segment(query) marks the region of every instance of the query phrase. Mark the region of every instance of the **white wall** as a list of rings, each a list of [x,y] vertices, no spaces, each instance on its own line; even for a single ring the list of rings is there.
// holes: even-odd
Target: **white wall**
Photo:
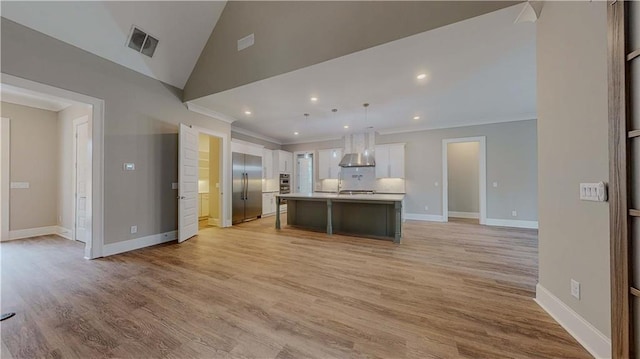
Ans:
[[[605,335],[610,337],[610,311],[609,208],[607,203],[579,201],[579,182],[607,181],[609,174],[608,148],[607,29],[606,2],[545,2],[537,27],[538,99],[539,217],[539,283]],[[581,283],[581,300],[570,295],[570,282],[572,278]]]
[[[479,142],[464,142],[462,143],[452,143],[448,144],[447,152],[448,186],[448,208],[449,212],[479,213]]]

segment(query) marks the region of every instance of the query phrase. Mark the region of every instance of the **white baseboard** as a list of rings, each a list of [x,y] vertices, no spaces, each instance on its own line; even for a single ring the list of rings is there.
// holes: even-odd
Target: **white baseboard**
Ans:
[[[449,217],[460,218],[475,219],[479,219],[479,213],[475,212],[465,212],[449,211],[448,214]]]
[[[505,219],[493,219],[487,218],[485,224],[491,226],[512,227],[517,228],[538,229],[538,221],[515,220]]]
[[[47,235],[58,234],[58,226],[49,226],[45,227],[32,228],[19,230],[9,231],[9,240],[13,240],[33,237]]]
[[[59,236],[69,240],[72,240],[72,232],[71,230],[61,226],[57,226],[57,229],[56,234]]]
[[[171,241],[176,240],[177,238],[177,231],[169,231],[171,232],[162,233],[114,243],[110,244],[105,244],[103,248],[103,255],[104,257],[134,250]]]
[[[404,215],[404,219],[409,220],[427,221],[436,222],[443,222],[443,217],[440,215],[418,214],[410,213],[405,213]]]
[[[537,283],[535,301],[541,307],[552,317],[590,353],[597,359],[611,358],[611,340],[555,296],[542,286]]]

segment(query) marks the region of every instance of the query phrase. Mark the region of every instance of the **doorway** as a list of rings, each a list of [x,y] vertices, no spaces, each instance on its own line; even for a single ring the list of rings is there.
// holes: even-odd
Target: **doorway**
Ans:
[[[449,139],[443,139],[442,155],[443,175],[442,185],[443,221],[448,223],[449,217],[476,221],[484,225],[486,221],[486,140],[484,136],[476,137]]]
[[[313,170],[314,156],[312,152],[296,152],[295,182],[296,193],[312,193],[314,188],[314,172]]]
[[[220,227],[221,203],[220,187],[221,167],[221,139],[201,132],[199,133],[198,142],[199,151],[198,156],[198,214],[199,230],[205,229],[209,227]]]
[[[231,225],[230,211],[231,195],[231,182],[229,178],[230,171],[229,140],[228,134],[218,132],[190,125],[180,124],[179,129],[178,164],[178,181],[177,185],[178,193],[178,243],[183,242],[197,235],[199,231],[200,217],[207,220],[202,224],[208,227],[227,227]],[[204,202],[208,202],[208,212],[199,210]],[[205,149],[208,141],[208,156],[201,154],[200,148]],[[203,199],[199,196],[209,189],[209,196]],[[207,164],[199,158],[208,159]],[[208,179],[204,174],[208,170]],[[213,192],[214,198],[210,197]],[[202,138],[201,134],[207,136]]]
[[[2,113],[11,119],[11,131],[5,130],[9,120],[2,120],[2,147],[8,147],[2,151],[3,162],[1,187],[2,207],[0,211],[2,240],[18,239],[44,235],[57,235],[70,239],[78,238],[84,242],[84,257],[90,259],[102,257],[102,145],[103,101],[87,96],[3,74],[1,90],[5,104]],[[35,151],[41,153],[35,160],[44,160],[44,164],[34,164],[32,155]],[[80,222],[76,221],[75,213],[82,217]],[[77,163],[82,174],[75,173]],[[80,195],[76,196],[76,190],[81,190]],[[73,122],[82,117],[82,121]],[[15,162],[17,168],[11,168]]]

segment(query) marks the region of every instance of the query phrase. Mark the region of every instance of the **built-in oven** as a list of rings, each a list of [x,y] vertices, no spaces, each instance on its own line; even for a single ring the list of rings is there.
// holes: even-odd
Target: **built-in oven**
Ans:
[[[288,174],[282,173],[281,175],[280,173],[279,186],[279,193],[282,194],[287,194],[291,193],[290,188],[290,174]],[[286,200],[282,199],[284,200],[281,200],[281,204],[286,204]]]

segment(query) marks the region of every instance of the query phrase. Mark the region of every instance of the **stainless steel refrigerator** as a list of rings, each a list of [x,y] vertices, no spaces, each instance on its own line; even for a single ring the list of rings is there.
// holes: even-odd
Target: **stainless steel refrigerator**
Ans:
[[[251,155],[233,152],[232,155],[233,179],[232,186],[233,190],[232,197],[232,223],[237,223],[262,216],[262,157]]]

